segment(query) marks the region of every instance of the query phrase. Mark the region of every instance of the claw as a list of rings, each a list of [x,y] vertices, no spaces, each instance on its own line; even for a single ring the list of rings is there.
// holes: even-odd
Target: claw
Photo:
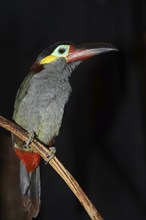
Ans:
[[[45,162],[46,165],[54,156],[56,152],[56,148],[54,147],[50,147],[49,149],[50,151],[48,155],[45,160],[46,164]]]
[[[27,141],[25,143],[24,141],[23,148],[27,149],[29,146],[33,141],[35,136],[35,133],[32,129],[29,133],[29,137]]]

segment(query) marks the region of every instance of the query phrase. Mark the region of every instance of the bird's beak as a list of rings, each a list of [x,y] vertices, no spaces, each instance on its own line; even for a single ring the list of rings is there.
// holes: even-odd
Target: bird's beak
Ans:
[[[79,60],[82,61],[89,58],[99,54],[102,53],[113,51],[118,51],[115,46],[111,45],[112,44],[100,43],[83,43],[79,44],[71,45],[70,48],[68,55],[66,58],[67,63],[68,62],[71,62]]]

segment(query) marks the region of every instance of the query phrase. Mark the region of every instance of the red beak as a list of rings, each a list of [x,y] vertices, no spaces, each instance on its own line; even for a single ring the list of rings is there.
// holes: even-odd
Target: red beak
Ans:
[[[119,51],[114,46],[110,44],[96,43],[80,43],[82,44],[77,44],[73,45],[73,43],[70,47],[69,53],[66,59],[68,61],[66,62],[71,62],[79,60],[81,61],[89,58],[99,54],[102,53],[113,51]]]

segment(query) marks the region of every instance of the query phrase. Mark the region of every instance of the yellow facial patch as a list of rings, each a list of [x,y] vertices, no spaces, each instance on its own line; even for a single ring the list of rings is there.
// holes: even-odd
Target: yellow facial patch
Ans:
[[[53,55],[50,55],[44,58],[40,61],[40,64],[46,64],[56,60],[58,57]]]

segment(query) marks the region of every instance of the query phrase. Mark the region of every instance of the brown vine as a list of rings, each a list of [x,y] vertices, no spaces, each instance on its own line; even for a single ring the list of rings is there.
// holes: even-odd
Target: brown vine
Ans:
[[[50,150],[43,145],[40,141],[35,138],[34,138],[33,142],[30,144],[41,156],[44,160],[52,166],[52,167],[60,176],[66,183],[68,186],[78,199],[88,214],[92,220],[103,220],[103,219],[100,215],[97,210],[87,196],[74,178],[69,172],[57,158],[55,155],[51,160],[48,161],[48,157],[50,153]],[[23,129],[19,126],[12,122],[1,116],[0,117],[0,127],[2,127],[7,130],[11,132],[20,138],[21,140],[26,141],[29,137],[29,133],[28,133]]]

